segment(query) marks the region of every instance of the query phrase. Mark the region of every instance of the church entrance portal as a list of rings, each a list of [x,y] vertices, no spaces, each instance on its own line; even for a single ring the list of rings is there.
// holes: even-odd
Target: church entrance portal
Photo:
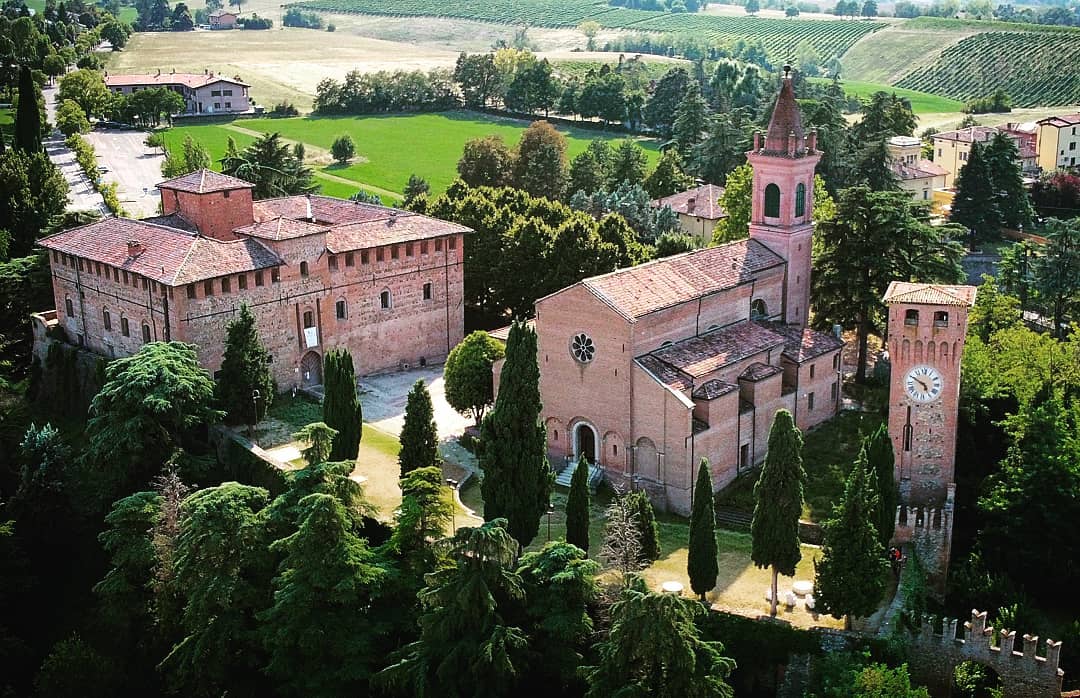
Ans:
[[[596,433],[590,425],[582,421],[574,427],[574,459],[576,463],[583,453],[590,463],[596,463],[598,459],[597,446],[598,441]]]
[[[312,351],[305,354],[302,358],[300,365],[300,371],[301,385],[306,388],[322,384],[322,363],[321,358],[318,353]]]

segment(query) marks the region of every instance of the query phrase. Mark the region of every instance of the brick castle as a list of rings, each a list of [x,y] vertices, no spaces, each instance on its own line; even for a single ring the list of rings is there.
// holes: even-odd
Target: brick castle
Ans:
[[[110,358],[131,355],[149,341],[179,341],[197,344],[201,362],[212,373],[221,367],[226,326],[246,303],[256,315],[260,337],[272,355],[272,371],[278,390],[321,384],[322,357],[327,348],[349,348],[359,373],[366,374],[443,359],[463,337],[463,235],[470,231],[463,226],[392,208],[313,195],[290,196],[254,201],[250,183],[204,169],[159,184],[163,215],[141,220],[111,218],[49,236],[38,242],[49,253],[56,311],[39,315],[39,335],[43,325],[61,327],[68,341]]]

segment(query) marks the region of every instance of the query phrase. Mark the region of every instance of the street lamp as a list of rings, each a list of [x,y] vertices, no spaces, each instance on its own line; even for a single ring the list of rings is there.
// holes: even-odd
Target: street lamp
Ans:
[[[456,537],[456,497],[453,497],[452,515],[451,517],[452,521],[453,533]],[[456,493],[459,483],[458,481],[452,478],[446,478],[447,485]]]
[[[253,389],[251,395],[253,403],[254,413],[254,421],[252,425],[251,435],[254,437],[256,427],[259,420],[258,417],[258,401],[261,397],[261,392],[257,389]]]
[[[547,542],[551,542],[551,516],[554,512],[554,507],[553,503],[549,500],[546,512],[547,520]]]

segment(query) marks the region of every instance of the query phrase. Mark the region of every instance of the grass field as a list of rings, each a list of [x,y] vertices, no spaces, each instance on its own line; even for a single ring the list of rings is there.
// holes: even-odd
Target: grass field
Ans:
[[[841,83],[845,92],[862,99],[867,98],[875,92],[882,91],[906,98],[911,102],[912,108],[915,114],[933,113],[959,112],[963,104],[958,101],[923,92],[895,87],[888,84],[842,79]],[[825,83],[831,82],[824,78],[811,78],[812,82]]]
[[[263,132],[280,132],[283,137],[302,142],[316,149],[328,149],[336,137],[348,133],[357,144],[358,162],[347,166],[325,165],[320,168],[322,173],[394,192],[401,192],[412,173],[426,178],[435,193],[445,189],[456,176],[456,165],[466,140],[492,134],[501,135],[509,146],[516,144],[527,125],[525,121],[492,117],[466,112],[358,117],[313,117],[278,119],[247,119],[231,122],[175,127],[166,133],[169,149],[177,149],[188,134],[205,146],[216,161],[223,154],[229,135],[234,136],[240,148],[251,142],[252,136],[233,129]],[[621,135],[574,128],[560,128],[568,140],[568,157],[572,158],[584,150],[593,138],[618,139]],[[344,192],[348,185],[322,177],[325,193],[336,196]],[[650,141],[642,141],[651,164],[659,157],[657,143]]]
[[[946,48],[973,34],[974,30],[962,27],[914,29],[907,23],[897,23],[863,38],[849,49],[841,58],[843,77],[858,81],[891,84],[921,65],[931,64]]]

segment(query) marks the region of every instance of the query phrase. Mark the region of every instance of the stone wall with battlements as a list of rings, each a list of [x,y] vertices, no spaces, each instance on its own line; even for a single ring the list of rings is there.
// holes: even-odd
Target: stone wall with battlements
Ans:
[[[955,493],[955,484],[950,484],[947,489],[946,499],[943,508],[927,508],[901,505],[897,507],[895,518],[895,528],[892,544],[898,546],[910,546],[917,552],[926,572],[930,588],[940,600],[944,597],[951,547]]]

